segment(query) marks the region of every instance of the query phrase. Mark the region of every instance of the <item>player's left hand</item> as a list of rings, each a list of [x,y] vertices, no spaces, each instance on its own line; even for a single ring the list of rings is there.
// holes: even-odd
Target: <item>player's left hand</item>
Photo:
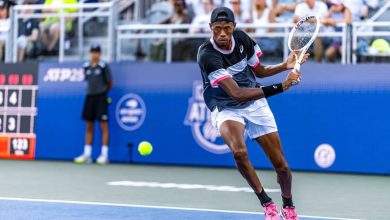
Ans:
[[[287,69],[291,69],[294,68],[296,61],[298,58],[300,54],[300,52],[291,52],[289,55],[289,56],[285,62],[286,62]],[[305,63],[308,59],[310,55],[309,53],[306,53],[302,60],[301,65]]]
[[[292,86],[294,86],[298,84],[300,83],[298,82],[300,82],[302,78],[301,78],[299,70],[297,71],[293,71],[289,73],[287,77],[283,83],[283,89],[284,91],[288,89]]]

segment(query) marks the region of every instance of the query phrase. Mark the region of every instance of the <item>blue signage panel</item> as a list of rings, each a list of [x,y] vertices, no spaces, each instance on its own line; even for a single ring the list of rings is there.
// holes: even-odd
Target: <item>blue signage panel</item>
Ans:
[[[301,84],[280,95],[273,97],[268,100],[277,122],[284,150],[291,168],[302,170],[390,174],[390,165],[387,158],[390,153],[390,145],[387,140],[390,131],[388,127],[390,106],[386,101],[390,99],[390,76],[387,70],[389,65],[366,65],[352,66],[313,64],[302,66],[303,80]],[[114,63],[110,66],[113,74],[114,86],[110,94],[112,101],[110,108],[110,161],[115,162],[130,162],[187,165],[224,166],[234,166],[234,162],[228,148],[223,142],[217,130],[211,125],[209,112],[204,104],[202,94],[202,84],[198,66],[192,63],[169,64],[159,63]],[[71,159],[83,152],[85,124],[81,119],[81,112],[86,90],[86,86],[81,63],[60,64],[56,63],[41,63],[40,70],[38,104],[36,159]],[[261,168],[271,168],[271,164],[257,144],[248,139],[247,141],[250,158],[255,166]],[[136,148],[140,141],[150,141],[155,149],[151,155],[145,157],[138,154]],[[96,124],[93,154],[94,159],[99,155],[101,143],[99,128]],[[259,80],[265,85],[281,81],[287,74],[283,73],[277,76]]]

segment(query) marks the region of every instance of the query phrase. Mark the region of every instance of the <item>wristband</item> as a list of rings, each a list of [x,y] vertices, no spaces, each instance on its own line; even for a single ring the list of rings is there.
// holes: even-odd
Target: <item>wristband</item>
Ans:
[[[264,95],[265,98],[270,97],[277,94],[282,93],[284,91],[283,88],[283,84],[281,83],[277,84],[276,84],[268,86],[262,87],[262,88]]]

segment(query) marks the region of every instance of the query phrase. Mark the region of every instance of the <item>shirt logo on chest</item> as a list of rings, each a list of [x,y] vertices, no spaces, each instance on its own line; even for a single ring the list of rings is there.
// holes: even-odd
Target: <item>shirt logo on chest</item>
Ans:
[[[96,69],[94,72],[95,75],[100,75],[101,74],[101,70],[100,69]]]

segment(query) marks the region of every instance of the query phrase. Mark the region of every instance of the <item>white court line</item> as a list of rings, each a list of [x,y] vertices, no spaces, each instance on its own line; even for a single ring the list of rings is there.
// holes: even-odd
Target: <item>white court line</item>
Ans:
[[[81,201],[61,200],[38,199],[20,198],[4,197],[0,197],[0,200],[7,201],[16,201],[33,202],[56,203],[70,204],[87,205],[109,206],[120,207],[144,208],[159,209],[173,210],[196,211],[206,212],[229,213],[243,214],[256,215],[262,215],[265,213],[257,212],[237,211],[223,210],[211,209],[189,208],[181,207],[163,206],[141,205],[130,204],[112,203],[90,202]],[[341,218],[331,217],[311,216],[303,215],[299,215],[300,217],[309,218],[321,219],[336,220],[363,220],[361,219]]]
[[[222,186],[216,185],[212,185],[192,184],[188,184],[168,183],[154,182],[134,181],[111,181],[113,182],[108,182],[107,185],[112,186],[120,186],[137,187],[160,188],[171,188],[187,190],[198,190],[198,189],[211,191],[234,192],[248,192],[253,193],[253,189],[252,189],[248,187],[240,187],[221,185]],[[265,191],[268,192],[280,192],[280,189],[270,189],[266,188]]]

